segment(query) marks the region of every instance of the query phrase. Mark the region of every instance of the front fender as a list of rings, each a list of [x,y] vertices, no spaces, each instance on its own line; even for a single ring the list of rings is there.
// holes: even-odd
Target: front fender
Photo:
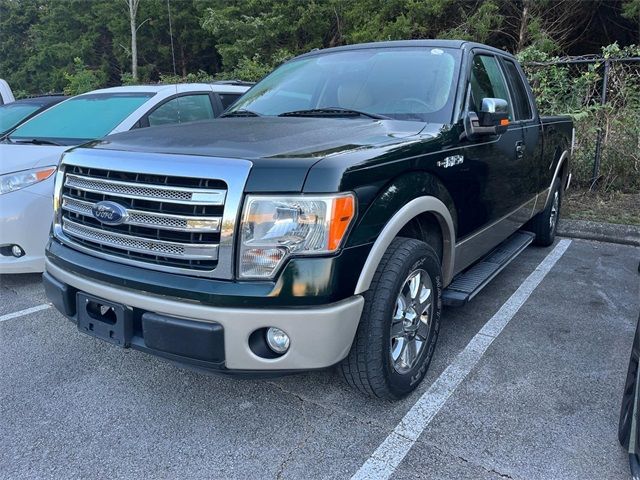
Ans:
[[[408,222],[422,213],[430,212],[438,219],[443,235],[443,251],[442,266],[445,285],[449,283],[453,273],[454,251],[457,221],[453,202],[445,187],[437,177],[427,172],[411,172],[398,177],[387,184],[370,204],[351,233],[347,245],[352,246],[370,243],[374,243],[358,281],[355,293],[362,293],[368,289],[381,258],[391,242]]]

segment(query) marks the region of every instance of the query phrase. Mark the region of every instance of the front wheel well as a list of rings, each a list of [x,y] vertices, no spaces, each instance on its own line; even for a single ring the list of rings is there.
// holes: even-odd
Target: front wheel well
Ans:
[[[433,213],[424,212],[410,220],[398,233],[397,237],[402,237],[416,239],[424,242],[431,246],[438,256],[441,262],[443,258],[443,232],[439,221]]]

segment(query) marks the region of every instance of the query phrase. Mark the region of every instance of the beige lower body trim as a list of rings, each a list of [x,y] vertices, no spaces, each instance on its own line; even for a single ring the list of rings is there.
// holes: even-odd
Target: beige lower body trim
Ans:
[[[69,273],[46,260],[46,271],[58,280],[82,291],[104,299],[153,312],[198,321],[220,323],[224,329],[226,367],[230,369],[247,370],[270,370],[309,369],[328,367],[342,360],[349,352],[359,321],[364,303],[363,297],[356,295],[345,300],[323,307],[302,309],[222,308],[178,301],[150,294],[144,294],[137,291],[115,287]],[[284,356],[274,359],[266,359],[256,356],[248,346],[249,335],[257,329],[272,326],[280,328],[291,337],[291,348]]]
[[[569,151],[564,151],[560,157],[557,164],[546,196],[542,209],[546,207],[550,199],[552,194],[551,189],[556,178],[557,178],[562,167],[565,162],[568,161],[569,155]]]

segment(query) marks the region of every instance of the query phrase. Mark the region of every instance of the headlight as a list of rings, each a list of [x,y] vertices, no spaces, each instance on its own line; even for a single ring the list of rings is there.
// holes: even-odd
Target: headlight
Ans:
[[[335,252],[341,245],[344,236],[355,214],[355,198],[351,193],[326,196],[247,196],[244,206],[241,225],[241,239],[239,257],[239,277],[244,278],[255,278],[266,279],[271,277],[288,257],[295,255],[319,255]]]
[[[56,166],[50,166],[29,170],[0,175],[0,194],[4,194],[24,188],[49,178],[56,170]]]

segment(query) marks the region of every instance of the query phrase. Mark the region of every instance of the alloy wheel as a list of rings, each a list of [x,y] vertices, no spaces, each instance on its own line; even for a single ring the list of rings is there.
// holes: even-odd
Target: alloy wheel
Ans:
[[[421,268],[412,272],[405,281],[397,297],[391,328],[390,355],[395,371],[400,374],[405,374],[412,370],[427,344],[432,319],[434,291],[432,282],[428,273]]]

